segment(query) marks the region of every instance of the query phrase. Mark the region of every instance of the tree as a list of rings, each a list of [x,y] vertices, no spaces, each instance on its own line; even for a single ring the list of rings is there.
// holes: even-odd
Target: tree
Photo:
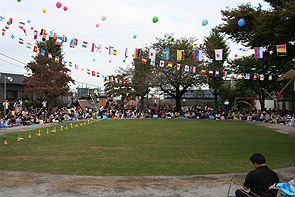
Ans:
[[[23,94],[34,93],[47,100],[48,102],[48,108],[51,109],[57,100],[59,96],[69,93],[70,88],[68,83],[74,83],[74,81],[69,75],[70,70],[68,69],[61,63],[63,58],[62,50],[61,46],[55,44],[56,39],[51,38],[43,42],[39,41],[35,42],[39,49],[39,51],[37,55],[33,57],[34,60],[28,63],[25,67],[28,72],[31,72],[31,75],[24,80],[25,88]],[[53,57],[59,56],[59,62],[55,62],[55,60],[48,57],[48,53],[49,51]],[[41,54],[41,50],[46,50],[46,55],[42,56]]]
[[[202,79],[198,73],[201,69],[201,63],[195,62],[193,60],[193,46],[196,39],[184,37],[179,39],[175,39],[172,34],[167,34],[162,38],[157,38],[157,43],[152,43],[149,48],[156,50],[156,65],[152,67],[152,84],[154,87],[158,87],[165,93],[166,93],[174,98],[176,102],[176,110],[181,110],[181,99],[185,92],[186,92],[192,88],[197,86],[203,83]],[[160,64],[160,60],[162,60],[162,56],[163,50],[169,50],[169,60],[165,62],[165,66],[162,67]],[[177,60],[177,50],[184,50],[184,60]],[[188,71],[185,71],[184,66],[189,64],[190,68]],[[181,64],[181,68],[179,70],[175,68],[177,64]],[[196,67],[196,73],[192,73],[192,66]],[[173,66],[171,68],[167,66],[168,62],[171,62]]]
[[[204,39],[202,47],[209,61],[206,66],[207,70],[213,70],[222,72],[224,69],[224,64],[226,61],[228,57],[229,53],[229,47],[226,42],[224,37],[226,36],[222,35],[216,28],[211,30],[210,35]],[[209,89],[214,96],[215,100],[215,109],[218,110],[218,96],[221,94],[224,81],[221,76],[216,76],[204,75],[206,76],[206,80],[209,87]],[[215,58],[215,49],[223,49],[223,59],[220,61],[216,61]]]

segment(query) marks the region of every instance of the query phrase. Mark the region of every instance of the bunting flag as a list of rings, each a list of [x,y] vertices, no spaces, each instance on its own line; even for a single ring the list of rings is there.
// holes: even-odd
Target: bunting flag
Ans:
[[[38,31],[36,30],[34,30],[34,39],[37,39],[38,33]]]
[[[218,77],[219,75],[219,70],[216,70],[215,72],[215,76]]]
[[[160,63],[160,67],[164,67],[164,61],[161,60]]]
[[[72,67],[72,62],[69,62],[69,66]]]
[[[95,43],[92,43],[92,47],[91,52],[93,52],[97,51],[98,48]]]
[[[184,54],[184,50],[177,50],[177,60],[183,60]]]
[[[109,55],[114,55],[114,47],[110,45],[109,48]]]
[[[236,73],[232,72],[230,77],[233,78],[235,78],[235,74]]]
[[[142,57],[142,61],[141,62],[145,64],[147,63],[147,58],[146,57]]]
[[[223,58],[223,49],[215,49],[215,60],[217,61],[221,61]]]
[[[195,73],[196,73],[196,67],[193,66],[192,68],[192,72]]]
[[[10,37],[13,39],[15,38],[15,37],[12,33]]]
[[[75,64],[75,69],[79,70],[79,68],[77,64]]]
[[[250,74],[248,73],[246,73],[246,78],[245,76],[246,79],[250,79]]]
[[[155,60],[153,59],[151,59],[150,63],[153,67],[155,64]]]
[[[172,68],[172,62],[168,62],[168,67]]]
[[[64,35],[60,38],[62,38],[62,42],[66,43],[67,41],[67,36]],[[78,41],[78,40],[77,39],[77,41]]]
[[[203,68],[201,72],[203,74],[207,73],[206,72],[204,68]]]
[[[182,65],[178,64],[177,65],[177,70],[180,70],[180,66]]]
[[[82,43],[82,47],[85,48],[87,48],[88,42],[84,41]]]
[[[169,60],[169,50],[163,50],[162,57],[163,60]]]
[[[41,56],[45,56],[45,50],[42,50],[41,48],[41,53],[40,54]]]
[[[272,75],[269,75],[269,80],[272,80]]]
[[[187,65],[185,65],[185,71],[189,71],[189,66]]]
[[[123,85],[126,85],[126,80],[123,80]]]
[[[55,34],[52,30],[50,33],[50,37],[55,38],[56,36],[56,32]]]
[[[101,53],[102,51],[102,44],[99,44],[96,49],[96,52]]]
[[[223,77],[226,78],[227,78],[227,71],[224,71]]]
[[[263,53],[262,49],[264,48],[261,47],[255,47],[255,58],[263,58]]]
[[[33,52],[37,53],[38,48],[36,47],[38,46],[34,46]]]
[[[23,30],[24,33],[27,37],[27,35],[25,27],[25,23],[23,22],[19,22],[19,28]]]
[[[260,74],[260,80],[263,81],[264,81],[264,74]]]
[[[55,44],[57,45],[61,45],[62,41],[62,37],[57,37]]]
[[[257,75],[255,73],[253,80],[257,80]]]
[[[90,69],[87,69],[87,74],[90,75]]]
[[[50,53],[48,53],[48,58],[52,58],[52,54]]]
[[[95,71],[92,71],[92,76],[95,76]]]
[[[129,52],[127,47],[126,47],[124,56],[126,60],[127,57],[128,59]]]
[[[2,36],[4,36],[6,31],[5,29],[2,29]]]
[[[47,34],[45,32],[42,36],[42,41],[46,41]]]
[[[212,76],[213,76],[213,70],[210,69],[209,71],[209,75]]]
[[[75,46],[77,46],[78,41],[75,37],[74,39],[71,39],[70,44],[70,48],[75,48]]]
[[[96,76],[99,77],[100,77],[99,72],[96,72]]]
[[[287,52],[286,48],[286,44],[282,45],[277,45],[277,56],[286,56]]]
[[[137,48],[135,48],[134,51],[134,58],[139,58],[140,56],[141,49]]]
[[[21,38],[19,38],[19,44],[23,44],[23,39]]]
[[[244,73],[241,73],[241,79],[244,79],[245,78]]]
[[[194,61],[202,61],[202,50],[194,50]]]
[[[57,56],[55,56],[55,62],[59,62],[59,57]]]
[[[7,31],[12,23],[12,18],[9,18],[6,24],[5,29],[7,29]]]
[[[119,82],[119,84],[122,84],[122,79],[120,79]]]
[[[117,56],[115,55],[117,55],[117,50],[113,50],[113,55]]]
[[[239,48],[237,49],[245,52],[251,49],[249,48],[251,47],[246,47],[242,48]]]
[[[154,60],[156,59],[156,50],[154,49],[150,49],[149,52],[149,59]]]

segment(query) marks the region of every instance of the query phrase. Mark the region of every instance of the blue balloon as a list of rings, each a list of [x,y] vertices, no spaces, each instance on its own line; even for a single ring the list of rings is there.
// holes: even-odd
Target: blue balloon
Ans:
[[[29,19],[27,19],[27,22],[30,23],[32,21]]]
[[[207,19],[203,19],[202,24],[204,26],[206,26],[208,24],[208,20]]]
[[[245,24],[245,20],[244,19],[240,19],[238,22],[238,24],[240,27],[244,25]]]
[[[93,61],[96,61],[95,57],[94,59],[93,57]]]

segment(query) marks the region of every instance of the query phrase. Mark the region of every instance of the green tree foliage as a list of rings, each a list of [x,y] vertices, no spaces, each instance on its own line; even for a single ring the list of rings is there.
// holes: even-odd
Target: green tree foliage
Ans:
[[[198,62],[194,62],[193,57],[193,46],[196,41],[196,38],[190,38],[184,37],[177,39],[173,37],[173,34],[167,34],[162,38],[156,38],[157,42],[151,44],[149,48],[156,49],[156,63],[152,70],[151,81],[152,86],[158,87],[165,93],[166,93],[175,99],[176,103],[176,110],[181,110],[181,99],[185,92],[186,92],[192,88],[203,84],[202,79],[199,74],[202,67],[202,64]],[[169,60],[165,60],[165,64],[162,68],[160,65],[160,60],[162,60],[162,54],[163,50],[169,50]],[[184,50],[184,60],[177,60],[177,50]],[[192,72],[192,66],[197,67],[197,74]],[[189,65],[190,67],[189,71],[185,71],[184,68],[185,65]],[[168,62],[172,62],[173,66],[172,68],[168,67]],[[181,64],[181,70],[176,69],[177,64]]]
[[[55,44],[56,39],[52,38],[44,42],[38,41],[35,43],[38,47],[39,51],[37,55],[33,57],[33,61],[32,61],[25,66],[26,70],[32,74],[24,80],[25,87],[24,94],[34,93],[47,100],[48,102],[48,107],[52,108],[56,101],[57,101],[58,97],[69,93],[70,88],[69,83],[74,83],[74,81],[69,75],[70,70],[68,69],[61,63],[63,59],[63,55],[61,46]],[[58,56],[60,61],[56,63],[54,59],[48,58],[48,52],[51,52],[53,57]],[[41,49],[46,51],[46,55],[44,56],[41,55]]]

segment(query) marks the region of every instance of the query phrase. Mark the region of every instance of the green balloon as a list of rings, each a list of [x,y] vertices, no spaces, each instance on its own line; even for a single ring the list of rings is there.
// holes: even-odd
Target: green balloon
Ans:
[[[171,39],[168,39],[168,43],[172,42],[171,41]]]
[[[19,2],[21,2],[21,0],[16,0]]]
[[[125,59],[123,59],[123,62],[125,62]]]
[[[153,23],[156,23],[158,21],[158,17],[156,16],[154,16],[153,19]]]

